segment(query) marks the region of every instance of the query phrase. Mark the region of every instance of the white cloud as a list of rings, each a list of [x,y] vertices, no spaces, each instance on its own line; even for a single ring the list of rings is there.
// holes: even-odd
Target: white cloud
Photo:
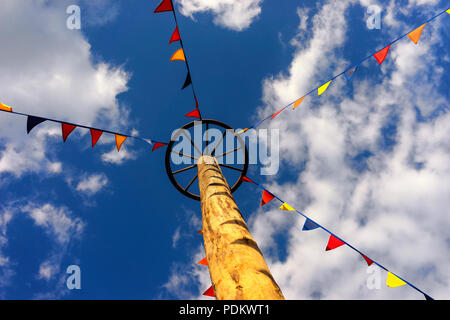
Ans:
[[[127,160],[131,160],[136,159],[136,154],[133,152],[127,150],[126,148],[122,147],[119,153],[115,147],[113,147],[111,151],[102,154],[101,158],[103,162],[108,163],[120,165],[121,164],[125,161]]]
[[[177,0],[181,5],[180,12],[184,15],[193,18],[193,15],[199,13],[211,12],[214,16],[214,23],[221,26],[237,31],[241,31],[248,28],[261,11],[261,6],[262,0],[213,0],[215,1],[207,0]]]
[[[78,191],[83,192],[89,195],[91,195],[95,194],[108,184],[108,178],[103,174],[94,174],[85,177],[77,184],[76,189]]]
[[[345,93],[348,88],[344,79],[337,79],[320,99],[309,97],[291,116],[285,113],[270,122],[270,127],[281,129],[280,153],[286,166],[292,169],[302,167],[304,160],[307,164],[292,183],[284,183],[276,176],[269,179],[269,189],[390,269],[437,298],[447,298],[450,291],[450,279],[445,268],[450,259],[447,230],[450,226],[448,215],[450,184],[450,145],[448,141],[450,114],[445,112],[424,122],[417,122],[415,106],[424,117],[431,116],[438,106],[447,105],[445,97],[438,89],[443,77],[443,71],[434,49],[440,41],[440,20],[428,25],[417,47],[407,38],[392,46],[388,58],[380,68],[374,60],[366,62],[362,68],[373,68],[374,73],[366,78],[353,77],[354,96]],[[300,232],[304,219],[299,216],[287,215],[277,209],[264,208],[250,218],[250,227],[253,235],[265,254],[274,276],[287,298],[294,299],[320,298],[325,299],[423,299],[421,295],[408,286],[394,289],[385,287],[383,277],[381,290],[369,290],[366,286],[367,277],[364,262],[358,254],[345,247],[329,252],[324,251],[329,235],[321,231]],[[259,114],[266,115],[320,83],[325,78],[343,70],[350,63],[340,58],[338,50],[345,44],[347,27],[345,20],[345,11],[350,2],[328,1],[311,20],[313,33],[307,43],[299,46],[287,73],[268,79],[264,82],[264,99],[266,106]],[[274,239],[277,234],[286,234],[287,257],[283,263],[274,253],[278,245]],[[408,28],[396,11],[390,10],[397,25],[389,37],[393,37],[398,30]],[[392,146],[385,148],[385,127],[392,122],[395,128],[391,134]],[[373,154],[366,160],[351,160],[366,150]],[[365,164],[362,169],[356,171],[354,163]],[[396,9],[399,3],[392,1],[389,6]],[[376,72],[382,72],[382,78],[376,77]]]
[[[90,45],[80,31],[67,29],[65,22],[67,15],[65,10],[70,1],[31,1],[20,0],[1,2],[0,7],[0,42],[9,44],[0,51],[0,98],[2,102],[12,106],[17,111],[90,125],[95,125],[110,128],[118,128],[127,124],[126,112],[122,112],[115,97],[120,93],[126,91],[129,75],[120,67],[111,66],[104,62],[94,63]],[[57,156],[49,151],[48,145],[54,142],[61,143],[60,129],[57,124],[43,124],[33,130],[30,135],[26,135],[26,118],[2,113],[0,117],[0,134],[1,138],[0,159],[0,173],[10,173],[17,177],[29,172],[48,173],[52,174],[61,172],[57,165]],[[77,134],[72,134],[71,138],[76,139]],[[83,130],[76,131],[85,134]]]

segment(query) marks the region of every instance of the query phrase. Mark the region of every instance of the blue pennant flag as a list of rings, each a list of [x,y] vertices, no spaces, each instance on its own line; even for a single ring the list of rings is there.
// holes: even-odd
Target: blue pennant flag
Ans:
[[[313,230],[320,227],[318,226],[320,225],[318,225],[309,219],[306,219],[305,223],[302,230],[305,231]]]
[[[356,66],[352,68],[347,70],[347,71],[344,72],[344,74],[348,82],[351,79],[354,73],[357,69],[357,66]]]

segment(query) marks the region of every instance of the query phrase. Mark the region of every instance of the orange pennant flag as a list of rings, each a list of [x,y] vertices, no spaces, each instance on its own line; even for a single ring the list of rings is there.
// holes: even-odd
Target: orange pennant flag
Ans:
[[[127,137],[122,135],[116,134],[115,133],[115,137],[117,149],[119,152],[122,145],[127,138]]]
[[[206,257],[204,258],[198,262],[198,264],[206,266],[208,266],[207,259]]]
[[[425,27],[426,23],[424,24],[408,34],[408,37],[416,44],[417,44],[420,38],[423,28]]]
[[[293,109],[294,110],[300,105],[306,96],[303,97],[294,102]]]
[[[185,56],[183,49],[178,49],[173,55],[170,59],[170,61],[186,61]]]
[[[212,285],[211,287],[204,292],[203,295],[212,297],[216,297],[215,296],[214,290]]]
[[[8,112],[12,112],[12,107],[9,106],[2,103],[0,103],[0,110],[6,111]]]

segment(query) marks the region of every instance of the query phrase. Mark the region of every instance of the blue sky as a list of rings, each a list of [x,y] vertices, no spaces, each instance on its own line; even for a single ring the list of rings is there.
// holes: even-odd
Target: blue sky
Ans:
[[[280,171],[274,176],[259,176],[258,165],[251,166],[248,176],[266,184],[269,189],[384,265],[437,298],[449,298],[450,280],[445,266],[450,260],[447,211],[450,197],[450,146],[446,140],[450,129],[448,110],[449,16],[444,16],[426,27],[417,47],[406,38],[394,46],[381,67],[371,58],[360,67],[350,82],[339,77],[322,97],[306,100],[295,112],[287,111],[263,127],[280,130]],[[0,297],[6,299],[195,299],[211,285],[207,269],[194,263],[202,258],[201,215],[199,203],[184,197],[171,185],[164,170],[164,148],[151,153],[151,147],[140,141],[127,140],[120,153],[115,152],[113,139],[105,135],[92,151],[88,132],[79,129],[63,144],[57,124],[43,124],[26,136],[26,119],[2,113],[0,117]],[[152,14],[159,1],[20,1],[0,4],[0,39],[8,46],[0,54],[0,101],[20,111],[127,133],[137,130],[141,136],[167,142],[173,130],[190,121],[183,115],[194,108],[191,90],[180,90],[187,72],[182,63],[168,61],[178,44],[167,45],[175,25],[171,13]],[[235,128],[244,128],[285,105],[445,8],[445,1],[279,1],[269,0],[223,1],[222,8],[202,0],[175,0],[180,29],[203,116],[225,122]],[[291,299],[368,299],[423,298],[411,288],[385,288],[383,275],[379,291],[366,288],[367,269],[355,252],[341,248],[325,254],[327,235],[321,232],[301,233],[302,218],[279,212],[276,202],[259,209],[260,191],[246,183],[235,193],[236,201],[285,296]],[[79,264],[82,274],[82,290],[68,290],[65,285],[67,265]],[[82,30],[66,29],[66,6],[76,3],[81,7]],[[366,8],[373,3],[383,9],[381,30],[368,30]]]

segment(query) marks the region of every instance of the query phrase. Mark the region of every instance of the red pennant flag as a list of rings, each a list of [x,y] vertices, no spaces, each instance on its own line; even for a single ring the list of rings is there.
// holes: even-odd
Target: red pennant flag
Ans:
[[[169,11],[173,11],[172,1],[170,0],[163,0],[160,4],[155,10],[154,13],[165,12]]]
[[[90,130],[92,141],[92,149],[98,141],[103,132],[103,131],[98,130],[94,129],[91,128]]]
[[[165,143],[155,142],[153,148],[152,147],[152,152],[157,149],[168,144]]]
[[[373,264],[373,261],[366,257],[366,256],[362,254],[360,255],[364,258],[368,265],[369,266]]]
[[[378,52],[374,54],[374,56],[378,63],[381,64],[385,59],[388,53],[390,46],[390,45],[386,47]]]
[[[256,184],[256,183],[251,180],[245,176],[240,179],[243,181],[248,182]]]
[[[67,138],[70,134],[76,127],[75,125],[65,123],[61,123],[62,125],[62,129],[63,141],[65,142]]]
[[[208,266],[207,259],[206,257],[204,258],[198,262],[198,264],[206,266]]]
[[[212,285],[211,287],[204,292],[203,295],[212,297],[216,297],[215,296],[214,290]]]
[[[272,115],[271,119],[273,119],[285,109],[285,107],[283,108],[275,113],[275,114]]]
[[[341,246],[345,244],[345,243],[340,240],[334,236],[332,235],[331,234],[326,248],[326,251],[332,250]]]
[[[178,26],[176,26],[176,28],[172,35],[170,40],[169,43],[170,45],[173,42],[178,41],[182,40],[181,39],[178,28]]]
[[[275,198],[274,197],[272,194],[265,190],[263,190],[262,198],[261,202],[261,206],[265,205],[266,204],[271,201],[271,200]]]
[[[200,118],[200,114],[198,110],[199,109],[196,109],[184,115],[187,117],[189,117]]]

